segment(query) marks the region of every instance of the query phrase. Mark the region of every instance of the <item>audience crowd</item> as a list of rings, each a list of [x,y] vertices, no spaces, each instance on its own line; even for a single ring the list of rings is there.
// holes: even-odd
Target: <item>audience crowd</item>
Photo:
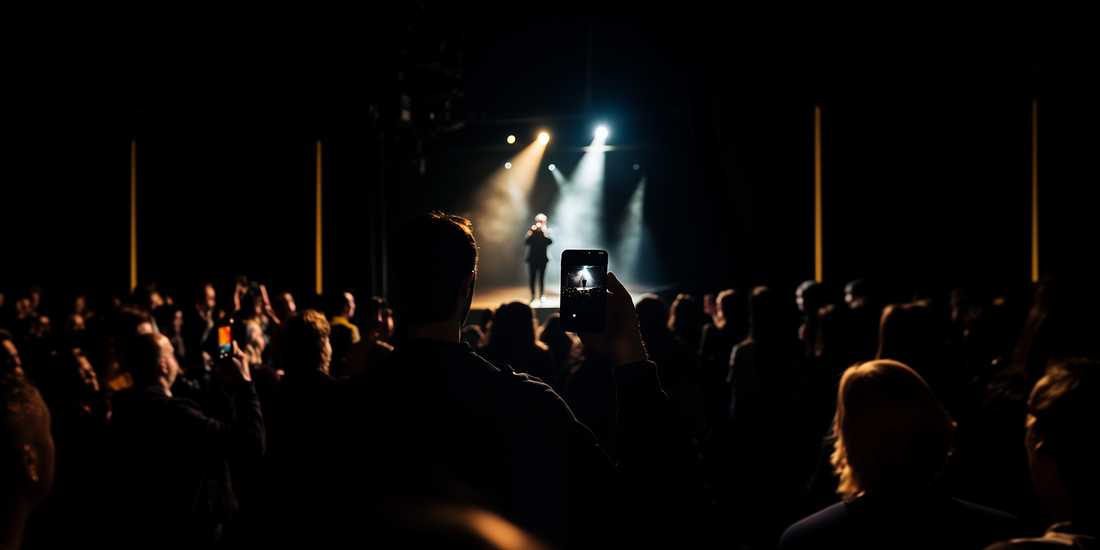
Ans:
[[[217,548],[439,547],[444,548],[991,548],[1097,548],[1100,496],[1100,307],[1096,285],[1050,277],[1016,293],[957,287],[947,295],[896,294],[889,281],[855,280],[835,295],[814,280],[789,288],[726,289],[700,298],[681,293],[670,305],[652,294],[635,301],[612,273],[607,276],[608,326],[602,334],[565,334],[555,313],[539,325],[531,306],[517,302],[471,312],[479,252],[468,220],[432,212],[415,217],[404,225],[392,252],[400,286],[393,309],[386,299],[340,291],[317,309],[298,309],[294,296],[239,277],[225,300],[206,282],[187,295],[165,296],[151,283],[124,297],[91,302],[82,295],[63,308],[39,285],[0,296],[0,500],[0,548],[116,547]],[[218,346],[223,329],[232,337],[230,353]],[[594,290],[570,289],[580,299]]]

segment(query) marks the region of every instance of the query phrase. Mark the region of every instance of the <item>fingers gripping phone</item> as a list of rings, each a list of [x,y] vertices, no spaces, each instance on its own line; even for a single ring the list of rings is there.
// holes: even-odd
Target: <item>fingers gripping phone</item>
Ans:
[[[605,250],[572,249],[561,252],[561,283],[559,312],[561,330],[569,332],[600,333],[604,331],[607,305],[606,282],[608,255]]]

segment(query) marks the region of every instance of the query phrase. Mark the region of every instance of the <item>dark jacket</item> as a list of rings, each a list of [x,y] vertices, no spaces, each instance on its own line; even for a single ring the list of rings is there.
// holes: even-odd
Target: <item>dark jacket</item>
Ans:
[[[169,397],[160,385],[125,390],[115,394],[109,434],[112,462],[111,491],[114,497],[112,514],[125,519],[128,542],[183,540],[230,522],[237,512],[237,503],[230,481],[227,460],[234,456],[257,457],[264,453],[265,433],[259,400],[252,381],[229,385],[215,385],[213,390],[220,403],[213,403],[225,413],[218,419],[207,416],[193,400]],[[143,538],[156,533],[156,539]]]
[[[526,240],[526,244],[530,247],[525,261],[529,263],[536,264],[540,263],[544,264],[548,262],[547,248],[552,242],[551,238],[546,237],[543,231],[532,231],[531,235]]]
[[[348,380],[344,402],[350,409],[341,416],[350,420],[340,463],[362,465],[341,480],[344,493],[375,495],[383,499],[402,498],[412,494],[454,498],[459,486],[462,501],[475,502],[495,511],[524,529],[568,547],[594,542],[589,536],[592,518],[610,518],[608,504],[624,477],[652,479],[653,472],[663,471],[669,430],[666,397],[657,378],[655,364],[643,362],[617,367],[614,372],[618,388],[619,422],[622,439],[619,464],[612,464],[589,429],[577,421],[567,404],[547,385],[504,364],[493,364],[478,356],[467,344],[433,340],[416,340],[398,344],[390,355],[372,370]]]
[[[1021,524],[1015,516],[925,489],[915,489],[892,493],[870,494],[854,497],[835,504],[792,525],[783,534],[779,544],[779,550],[793,550],[803,548],[914,548],[961,549],[982,548],[995,541],[1011,538],[1021,533]]]

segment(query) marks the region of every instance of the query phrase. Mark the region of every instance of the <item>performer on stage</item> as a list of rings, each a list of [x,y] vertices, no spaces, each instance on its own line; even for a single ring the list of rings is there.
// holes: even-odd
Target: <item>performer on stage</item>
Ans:
[[[529,265],[529,277],[533,303],[538,298],[540,302],[545,302],[544,286],[545,268],[548,261],[547,248],[553,242],[548,236],[550,231],[547,225],[547,217],[543,214],[538,214],[535,219],[535,223],[527,233],[526,238],[526,243],[529,247],[528,255],[526,261]],[[536,273],[538,284],[539,294],[535,294]]]

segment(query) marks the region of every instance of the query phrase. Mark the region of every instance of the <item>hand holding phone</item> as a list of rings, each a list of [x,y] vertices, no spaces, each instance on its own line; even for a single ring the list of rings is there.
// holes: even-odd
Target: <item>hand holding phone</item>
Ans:
[[[636,310],[632,299],[627,290],[613,273],[608,273],[606,278],[607,284],[607,301],[605,329],[602,333],[588,333],[582,332],[578,334],[582,342],[606,357],[616,366],[647,360],[647,355],[644,348],[639,329]]]
[[[568,249],[561,253],[560,324],[563,331],[572,332],[600,333],[604,330],[607,307],[607,288],[606,277],[608,261],[608,253],[603,250]]]
[[[250,370],[244,359],[244,356],[235,341],[231,341],[229,354],[224,357],[220,357],[216,362],[215,376],[221,383],[238,383],[252,380]]]
[[[217,359],[224,359],[231,356],[233,352],[232,329],[232,318],[227,317],[218,322],[216,326],[218,346]]]

